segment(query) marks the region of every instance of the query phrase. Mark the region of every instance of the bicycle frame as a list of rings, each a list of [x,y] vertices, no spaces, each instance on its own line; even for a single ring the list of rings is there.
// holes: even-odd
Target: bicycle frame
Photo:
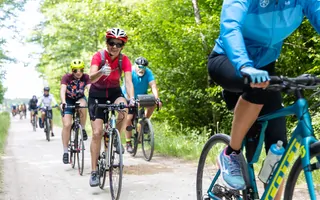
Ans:
[[[259,117],[257,120],[262,126],[258,144],[251,162],[247,163],[249,183],[247,183],[247,187],[251,188],[248,192],[253,199],[259,199],[258,189],[257,188],[253,164],[258,162],[261,152],[264,140],[265,132],[269,120],[290,115],[297,115],[298,123],[286,148],[285,151],[273,173],[272,179],[270,179],[261,199],[274,199],[281,184],[284,178],[288,173],[289,166],[293,163],[295,155],[300,148],[300,154],[302,161],[302,165],[306,179],[311,200],[315,200],[316,198],[312,176],[310,169],[309,171],[310,161],[310,146],[316,142],[320,142],[315,137],[312,125],[307,101],[303,98],[299,98],[294,104],[265,115]],[[218,170],[207,192],[210,198],[217,199],[212,192],[214,185],[222,171]],[[316,158],[320,164],[320,155]],[[242,145],[242,149],[245,145],[245,140]]]
[[[318,141],[315,137],[313,129],[311,122],[311,118],[308,109],[308,104],[305,98],[299,98],[295,103],[287,107],[278,110],[272,113],[261,116],[257,120],[262,126],[259,142],[257,149],[254,154],[252,161],[248,165],[248,171],[251,185],[253,189],[254,198],[258,197],[258,192],[255,180],[255,177],[253,168],[253,164],[257,162],[261,153],[265,132],[267,125],[269,120],[281,117],[292,115],[296,115],[298,122],[297,126],[293,132],[290,140],[281,159],[274,172],[272,177],[269,181],[266,189],[261,199],[274,199],[281,184],[285,176],[288,172],[288,167],[293,163],[296,152],[300,149],[300,155],[302,160],[302,164],[307,183],[310,196],[312,200],[316,199],[311,171],[305,170],[310,164],[310,145]],[[320,162],[320,158],[318,157],[318,162]]]

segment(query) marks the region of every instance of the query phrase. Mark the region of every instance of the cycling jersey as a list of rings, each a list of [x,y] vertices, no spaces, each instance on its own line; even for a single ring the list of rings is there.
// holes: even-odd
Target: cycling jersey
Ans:
[[[220,36],[216,40],[216,44],[212,50],[220,54],[226,54],[232,64],[237,70],[238,75],[240,76],[240,68],[245,65],[260,68],[274,61],[279,57],[283,42],[295,30],[300,26],[305,15],[317,31],[320,32],[320,0],[224,0],[220,22]]]
[[[118,61],[118,57],[114,60],[112,61],[107,51],[105,51],[105,56],[106,62],[109,63],[110,68],[111,66],[112,71],[109,76],[102,75],[99,79],[99,80],[91,84],[89,95],[90,97],[105,98],[109,98],[108,91],[109,88],[120,88],[120,80],[121,74],[119,73],[118,66],[119,62]],[[125,72],[131,72],[131,64],[129,59],[126,55],[122,54],[123,55],[122,60],[122,71]],[[99,70],[101,68],[100,63],[101,65],[101,57],[100,52],[98,52],[94,54],[94,55],[91,62],[91,66],[95,65],[99,66]]]
[[[37,107],[38,99],[33,100],[35,99],[30,99],[29,104],[29,109],[36,109]]]
[[[132,70],[132,81],[134,88],[134,95],[136,99],[138,94],[147,94],[147,91],[149,87],[149,83],[154,80],[154,77],[152,71],[148,68],[146,68],[146,70],[143,76],[138,76],[135,69]],[[127,95],[125,85],[125,83],[124,82],[121,88],[123,93],[126,98],[128,98]]]
[[[47,109],[52,110],[51,104],[54,103],[54,105],[57,105],[57,103],[53,95],[51,94],[50,94],[46,97],[47,96],[42,96],[40,99],[40,100],[37,105],[38,108],[40,105],[44,105],[41,107],[45,109],[48,105],[49,108]]]

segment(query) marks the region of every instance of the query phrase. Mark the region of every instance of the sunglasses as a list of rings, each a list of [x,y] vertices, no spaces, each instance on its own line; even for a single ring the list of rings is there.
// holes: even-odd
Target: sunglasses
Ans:
[[[78,73],[76,72],[79,70],[75,69],[71,71],[74,73]],[[83,73],[84,71],[84,69],[80,69],[80,72]]]
[[[117,43],[113,41],[108,41],[107,44],[113,47],[113,46],[117,46],[115,47],[120,48],[124,46],[124,44],[122,43]]]
[[[141,69],[146,69],[146,66],[140,65],[138,65],[138,68]]]

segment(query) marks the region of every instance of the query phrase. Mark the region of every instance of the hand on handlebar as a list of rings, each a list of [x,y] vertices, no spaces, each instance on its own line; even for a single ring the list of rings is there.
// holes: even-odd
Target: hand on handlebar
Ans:
[[[61,103],[60,106],[61,111],[65,111],[64,110],[67,104],[65,103]]]
[[[244,66],[244,67],[240,69],[241,74],[250,78],[251,80],[250,86],[253,88],[265,88],[269,85],[269,81],[270,79],[269,75],[267,71],[254,68],[255,67]]]
[[[157,110],[161,109],[162,105],[162,102],[159,97],[158,99],[157,97],[156,102],[158,109]]]
[[[129,102],[129,106],[132,107],[136,106],[135,105],[135,99],[134,98],[130,98]]]

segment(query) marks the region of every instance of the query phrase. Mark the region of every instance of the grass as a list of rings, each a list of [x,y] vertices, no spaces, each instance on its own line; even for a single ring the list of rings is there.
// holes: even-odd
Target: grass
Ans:
[[[5,144],[8,131],[10,124],[10,113],[6,112],[2,112],[1,114],[0,112],[0,123],[1,121],[0,126],[0,154],[2,154],[3,153]]]
[[[3,154],[5,145],[8,132],[8,130],[10,126],[10,113],[8,112],[4,112],[0,113],[0,155]],[[2,188],[2,168],[1,163],[3,162],[0,162],[0,191],[2,191],[1,186]]]

